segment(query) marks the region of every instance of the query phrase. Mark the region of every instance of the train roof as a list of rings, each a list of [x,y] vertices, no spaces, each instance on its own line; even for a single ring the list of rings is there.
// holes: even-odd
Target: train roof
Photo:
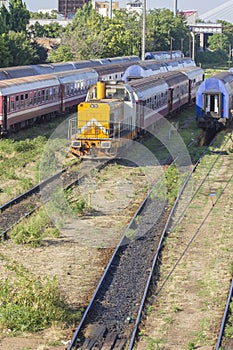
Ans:
[[[184,55],[182,51],[180,50],[174,50],[170,51],[165,51],[147,52],[145,54],[145,58],[146,60],[149,59],[163,60],[164,59],[170,59],[171,57],[172,56],[177,58],[178,57],[184,57]]]
[[[152,61],[140,61],[136,63],[129,66],[125,71],[124,76],[123,74],[122,80],[126,82],[127,81],[133,78],[146,77],[163,72],[167,71],[166,64],[164,63],[159,63],[159,62],[155,60],[150,60]]]
[[[54,73],[54,74],[59,80],[61,84],[77,81],[83,81],[88,79],[90,80],[94,79],[98,79],[98,76],[97,71],[91,68],[84,68],[82,69],[78,69],[73,71],[61,72]]]
[[[183,73],[179,71],[174,71],[170,72],[167,73],[163,74],[162,73],[162,77],[166,82],[169,86],[172,86],[178,82],[181,83],[179,82],[187,81],[188,79],[188,77]]]
[[[59,85],[59,83],[58,78],[54,75],[49,74],[47,75],[39,75],[20,78],[16,79],[12,79],[4,80],[0,81],[0,95],[5,95],[21,93],[25,91],[29,91],[35,89],[41,89],[55,86]]]
[[[197,94],[197,98],[203,94],[205,92],[213,93],[217,92],[226,93],[233,90],[233,74],[230,72],[222,72],[217,74],[212,77],[208,78],[202,82],[198,89]]]
[[[113,64],[109,66],[109,65],[104,66],[106,65],[95,67],[94,66],[95,71],[99,74],[100,77],[104,75],[106,75],[110,76],[111,74],[114,75],[114,73],[122,72],[126,72],[125,71],[128,67],[132,65],[132,62],[122,62],[124,63]]]
[[[179,70],[182,72],[186,75],[187,75],[189,79],[193,79],[197,77],[197,74],[202,75],[204,75],[204,70],[200,67],[194,66],[194,67],[192,66],[188,66],[190,67],[185,67]]]
[[[33,66],[12,66],[14,67],[9,67],[1,68],[0,71],[0,80],[11,79],[19,78],[23,76],[32,76],[36,74],[35,70],[34,70]]]
[[[164,79],[153,76],[150,76],[150,77],[138,79],[127,83],[126,86],[128,86],[128,89],[134,91],[136,95],[139,100],[143,100],[147,98],[147,97],[151,97],[152,94],[155,94],[159,92],[163,92],[168,89],[168,85]]]
[[[36,73],[39,74],[49,74],[55,72],[59,72],[68,71],[76,69],[76,68],[73,62],[68,62],[64,63],[58,63],[44,64],[34,65],[32,66]]]

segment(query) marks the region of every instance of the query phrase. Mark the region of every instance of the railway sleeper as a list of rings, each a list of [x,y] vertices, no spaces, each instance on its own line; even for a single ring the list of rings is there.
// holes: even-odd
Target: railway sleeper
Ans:
[[[87,338],[83,344],[80,348],[82,350],[92,350],[96,349],[103,350],[124,350],[127,339],[123,338],[119,338],[117,333],[113,332],[109,332],[109,331],[106,326],[104,326],[97,324],[92,325],[88,326],[88,327],[85,333]]]

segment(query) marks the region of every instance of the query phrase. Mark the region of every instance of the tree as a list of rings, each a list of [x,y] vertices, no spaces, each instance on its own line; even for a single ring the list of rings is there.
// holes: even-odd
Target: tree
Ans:
[[[8,41],[6,35],[7,34],[3,34],[1,35],[0,36],[0,53],[1,51],[0,60],[0,67],[6,67],[11,65],[12,63],[12,59],[10,51],[8,47]]]
[[[151,51],[170,50],[171,42],[171,38],[173,38],[172,45],[175,50],[181,49],[181,39],[183,39],[183,43],[188,46],[189,33],[188,28],[185,22],[184,18],[182,14],[174,16],[173,12],[167,9],[155,9],[149,11],[146,21],[147,22],[146,39],[146,50]]]
[[[12,58],[12,65],[14,66],[27,65],[32,63],[38,56],[36,51],[33,47],[31,43],[27,38],[26,34],[21,32],[22,33],[17,33],[11,30],[8,34],[8,41],[7,39],[10,54]]]
[[[229,47],[229,43],[227,35],[226,35],[222,33],[216,33],[214,34],[208,38],[209,49],[213,51],[222,50],[227,52]]]
[[[55,38],[59,37],[63,30],[62,26],[55,22],[50,24],[41,25],[37,20],[35,23],[35,24],[30,26],[29,28],[30,36],[37,37]]]
[[[124,10],[114,11],[114,16],[112,20],[105,17],[103,23],[104,39],[103,37],[104,49],[104,55],[107,57],[133,55],[131,54],[139,55],[140,51],[142,35],[142,22],[140,17],[135,13],[128,13]]]
[[[0,10],[0,34],[7,33],[9,29],[10,15],[8,11],[4,5],[3,5]]]
[[[22,0],[10,0],[9,5],[9,30],[11,30],[17,32],[26,32],[27,25],[29,24],[30,14],[30,13],[26,8],[26,4],[24,3],[23,5]]]
[[[101,57],[104,51],[103,38],[102,23],[103,19],[92,7],[91,3],[87,3],[81,8],[76,11],[75,17],[71,24],[68,25],[62,35],[61,40],[61,48],[60,48],[49,53],[49,59],[52,60],[58,61],[58,59],[65,60],[68,54],[71,60],[80,60],[90,58]],[[64,53],[64,57],[61,57],[62,53]]]

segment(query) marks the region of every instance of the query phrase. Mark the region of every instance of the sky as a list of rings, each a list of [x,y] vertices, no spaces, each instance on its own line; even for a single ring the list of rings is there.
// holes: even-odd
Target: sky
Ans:
[[[177,6],[178,10],[186,11],[189,10],[197,10],[199,15],[211,10],[212,9],[224,4],[229,0],[177,0]],[[40,9],[53,9],[51,8],[58,9],[58,0],[23,0],[26,4],[28,10],[33,12],[37,12],[39,8]],[[174,7],[175,0],[146,0],[146,6],[148,9],[157,8],[167,8],[173,11]],[[128,0],[118,0],[120,4],[120,7],[125,7],[125,5]]]

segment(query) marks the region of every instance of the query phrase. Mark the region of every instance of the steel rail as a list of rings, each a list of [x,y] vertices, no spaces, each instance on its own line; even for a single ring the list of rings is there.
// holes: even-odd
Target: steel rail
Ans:
[[[28,197],[33,194],[38,193],[39,193],[40,189],[40,187],[47,185],[56,179],[64,173],[67,169],[66,168],[62,170],[48,178],[44,180],[40,183],[36,185],[30,189],[21,194],[4,204],[0,206],[0,212],[2,212],[13,205],[16,204],[20,203],[22,200]]]
[[[223,335],[225,326],[226,324],[228,313],[230,306],[231,301],[233,292],[233,277],[231,283],[231,284],[229,292],[227,301],[224,312],[222,320],[220,329],[216,346],[215,350],[219,350],[221,345]]]

